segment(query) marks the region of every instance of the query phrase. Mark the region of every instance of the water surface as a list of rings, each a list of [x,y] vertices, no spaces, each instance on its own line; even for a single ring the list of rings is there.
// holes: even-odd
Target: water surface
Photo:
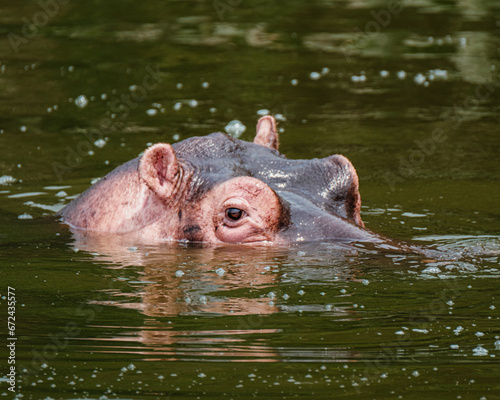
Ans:
[[[63,2],[44,10],[36,1],[0,5],[0,255],[2,366],[7,366],[7,287],[16,289],[16,393],[8,391],[6,372],[2,372],[0,394],[6,398],[40,399],[289,398],[387,398],[500,399],[499,259],[500,237],[499,49],[500,5],[492,1],[290,1],[285,4],[252,1],[109,1]],[[247,126],[240,138],[252,141],[258,116],[267,113],[278,114],[282,152],[291,158],[312,158],[344,153],[354,164],[360,177],[363,219],[370,230],[424,248],[424,254],[396,252],[361,244],[315,243],[287,248],[251,248],[169,244],[154,246],[116,241],[79,241],[53,219],[54,213],[110,170],[141,153],[150,143],[177,141],[222,130],[233,119]]]

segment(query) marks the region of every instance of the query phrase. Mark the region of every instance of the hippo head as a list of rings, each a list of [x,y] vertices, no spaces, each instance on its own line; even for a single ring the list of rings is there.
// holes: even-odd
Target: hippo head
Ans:
[[[342,239],[365,240],[375,236],[365,230],[360,215],[360,198],[356,171],[348,159],[338,154],[323,159],[301,160],[289,160],[278,151],[279,143],[274,117],[267,116],[260,119],[257,125],[257,133],[253,143],[242,141],[218,132],[204,137],[194,137],[175,144],[158,143],[147,149],[142,156],[116,169],[61,211],[62,218],[74,228],[105,232],[124,233],[136,232],[145,240],[182,240],[217,243],[286,243],[324,239]]]

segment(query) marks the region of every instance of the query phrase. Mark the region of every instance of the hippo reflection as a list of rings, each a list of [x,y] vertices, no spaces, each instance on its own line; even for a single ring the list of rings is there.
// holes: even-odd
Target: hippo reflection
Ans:
[[[360,216],[361,203],[356,171],[348,159],[338,154],[323,159],[301,160],[289,160],[278,151],[279,143],[274,117],[267,116],[260,119],[257,125],[257,133],[253,143],[238,140],[221,133],[214,133],[204,137],[193,137],[172,145],[160,143],[148,148],[143,155],[122,165],[107,175],[59,212],[63,220],[74,229],[115,234],[130,234],[147,242],[181,240],[216,243],[272,243],[285,244],[323,239],[341,239],[379,241],[379,237],[366,230]]]

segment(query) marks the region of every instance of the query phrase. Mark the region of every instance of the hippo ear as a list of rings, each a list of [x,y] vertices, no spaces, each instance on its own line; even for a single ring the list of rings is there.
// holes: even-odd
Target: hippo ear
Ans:
[[[333,207],[339,215],[364,228],[364,224],[361,218],[361,197],[359,191],[359,183],[358,176],[354,167],[350,161],[345,157],[341,155],[334,155],[324,159],[330,164],[329,168],[331,172],[330,180],[325,193],[327,192]]]
[[[172,197],[179,175],[179,165],[174,150],[170,144],[159,143],[146,150],[141,159],[138,169],[139,175],[150,189],[154,191],[162,200],[167,200]]]
[[[267,147],[274,150],[278,150],[279,146],[279,139],[276,127],[275,119],[271,116],[265,116],[260,118],[257,125],[257,133],[255,138],[254,143]]]

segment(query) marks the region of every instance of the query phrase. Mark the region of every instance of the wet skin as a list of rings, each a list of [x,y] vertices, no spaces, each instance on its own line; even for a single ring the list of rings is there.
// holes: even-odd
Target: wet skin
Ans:
[[[111,172],[60,211],[61,219],[74,230],[101,233],[133,235],[146,242],[178,241],[182,240],[216,243],[276,243],[281,244],[328,239],[373,241],[377,242],[382,239],[365,229],[360,214],[361,202],[356,171],[348,159],[340,155],[333,155],[324,159],[290,160],[278,152],[279,142],[274,117],[267,116],[260,119],[257,125],[257,133],[253,143],[235,139],[221,133],[214,133],[204,137],[194,137],[172,145],[160,143],[148,148],[143,155],[122,165]]]

